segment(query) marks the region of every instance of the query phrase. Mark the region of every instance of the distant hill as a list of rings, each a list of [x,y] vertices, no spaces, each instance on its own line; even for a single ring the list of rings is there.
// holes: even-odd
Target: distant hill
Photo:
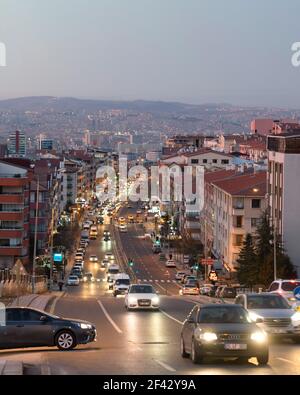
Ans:
[[[27,97],[4,100],[0,100],[0,111],[11,110],[23,112],[28,111],[46,111],[52,110],[60,112],[69,111],[88,111],[93,112],[99,110],[118,109],[142,112],[171,113],[186,113],[195,112],[212,109],[213,110],[219,107],[230,107],[230,104],[211,104],[195,105],[176,102],[152,101],[141,100],[131,101],[92,100],[88,99],[81,99],[65,97],[38,96],[36,97]]]

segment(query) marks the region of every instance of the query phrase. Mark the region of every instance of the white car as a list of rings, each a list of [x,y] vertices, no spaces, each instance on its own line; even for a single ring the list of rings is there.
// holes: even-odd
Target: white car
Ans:
[[[170,259],[169,258],[166,262],[166,267],[172,268],[176,268],[176,264],[174,260]]]
[[[196,285],[192,284],[185,284],[181,289],[179,292],[182,295],[199,295],[199,289]]]
[[[128,290],[130,286],[130,278],[128,274],[124,273],[119,273],[114,277],[113,288],[113,294],[115,297],[119,295],[125,295]]]
[[[84,263],[83,261],[79,261],[75,263],[74,268],[76,269],[77,268],[81,270],[83,269]]]
[[[122,224],[122,225],[119,226],[119,228],[120,232],[125,233],[127,232],[127,225]]]
[[[160,300],[158,295],[154,289],[152,285],[146,284],[135,284],[131,285],[128,291],[125,296],[125,306],[128,311],[132,309],[143,309],[158,310],[160,306]]]
[[[114,256],[111,252],[107,252],[105,255],[105,259],[109,259],[108,260],[112,261],[116,258]]]
[[[113,289],[113,283],[115,279],[116,275],[118,275],[120,273],[120,269],[118,265],[110,265],[107,269],[107,281],[109,285],[109,290]]]
[[[181,280],[183,277],[183,276],[187,274],[185,271],[180,271],[176,272],[175,278],[176,280],[181,281]]]
[[[110,262],[108,259],[103,259],[101,263],[101,267],[104,268],[108,267]]]
[[[279,279],[272,282],[268,290],[268,292],[274,293],[278,293],[281,295],[292,305],[296,302],[296,298],[295,298],[293,293],[294,289],[300,286],[300,281],[299,279],[291,280],[283,280]]]
[[[76,253],[75,258],[76,263],[78,261],[83,261],[84,259],[84,254],[82,253]]]
[[[80,283],[80,281],[78,277],[74,275],[70,275],[67,281],[67,285],[72,286],[78,286]]]
[[[89,262],[97,263],[98,261],[98,257],[95,255],[90,255],[89,258]]]

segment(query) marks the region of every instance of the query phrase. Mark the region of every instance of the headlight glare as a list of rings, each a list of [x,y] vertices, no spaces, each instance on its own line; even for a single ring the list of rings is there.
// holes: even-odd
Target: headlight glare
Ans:
[[[200,335],[200,339],[206,342],[211,342],[217,340],[217,335],[215,333],[211,332],[205,332],[201,334]]]
[[[154,296],[152,299],[152,303],[156,305],[158,305],[160,300],[159,301],[159,297],[158,296]]]
[[[252,340],[259,343],[263,343],[267,340],[267,336],[266,333],[265,333],[261,331],[257,331],[259,332],[255,332],[251,334],[251,340]]]

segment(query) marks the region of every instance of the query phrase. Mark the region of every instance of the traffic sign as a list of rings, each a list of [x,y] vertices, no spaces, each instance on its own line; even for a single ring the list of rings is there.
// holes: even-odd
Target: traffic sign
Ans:
[[[295,288],[293,292],[294,293],[294,297],[298,300],[300,300],[300,286],[299,286]]]

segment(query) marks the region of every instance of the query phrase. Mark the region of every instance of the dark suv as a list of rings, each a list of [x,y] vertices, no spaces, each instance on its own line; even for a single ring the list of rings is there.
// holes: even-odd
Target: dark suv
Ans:
[[[24,348],[29,347],[57,346],[62,351],[71,350],[79,344],[86,344],[95,340],[96,336],[96,329],[94,325],[88,322],[75,319],[65,319],[36,309],[30,308],[12,307],[6,309],[6,322],[4,326],[0,326],[0,349]]]

